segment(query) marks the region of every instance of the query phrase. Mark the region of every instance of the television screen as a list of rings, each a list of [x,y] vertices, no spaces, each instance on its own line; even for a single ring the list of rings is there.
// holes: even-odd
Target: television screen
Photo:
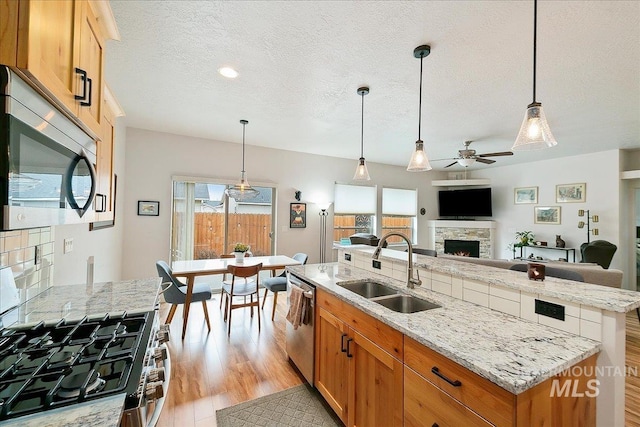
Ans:
[[[483,188],[479,189],[471,189],[439,191],[439,217],[488,217],[492,216],[491,188]]]

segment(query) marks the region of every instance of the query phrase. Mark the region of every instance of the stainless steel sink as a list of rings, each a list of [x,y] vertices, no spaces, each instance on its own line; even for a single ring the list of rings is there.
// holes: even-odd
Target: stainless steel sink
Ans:
[[[369,280],[360,280],[356,281],[338,282],[337,285],[342,287],[368,299],[384,296],[396,294],[399,292],[395,289],[375,281]]]
[[[399,313],[413,313],[442,307],[441,306],[419,298],[409,295],[399,294],[392,296],[376,299],[375,302]]]

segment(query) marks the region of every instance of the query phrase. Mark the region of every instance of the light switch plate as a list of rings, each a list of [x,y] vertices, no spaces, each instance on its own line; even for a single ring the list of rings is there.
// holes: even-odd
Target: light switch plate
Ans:
[[[73,251],[73,238],[68,238],[64,239],[64,244],[63,253],[65,254],[69,253]]]

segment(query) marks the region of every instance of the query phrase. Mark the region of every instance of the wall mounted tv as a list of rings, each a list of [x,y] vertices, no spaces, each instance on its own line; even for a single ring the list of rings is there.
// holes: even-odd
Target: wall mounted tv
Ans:
[[[492,216],[492,211],[491,188],[481,188],[479,189],[445,190],[439,191],[439,217],[446,217],[467,218],[472,217],[488,217]]]

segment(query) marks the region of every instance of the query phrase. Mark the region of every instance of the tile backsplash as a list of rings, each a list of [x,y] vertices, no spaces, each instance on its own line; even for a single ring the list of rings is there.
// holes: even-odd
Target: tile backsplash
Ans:
[[[53,282],[54,254],[54,230],[52,226],[32,229],[0,232],[0,268],[10,267],[17,287],[20,293],[20,301],[24,302],[51,286]]]

